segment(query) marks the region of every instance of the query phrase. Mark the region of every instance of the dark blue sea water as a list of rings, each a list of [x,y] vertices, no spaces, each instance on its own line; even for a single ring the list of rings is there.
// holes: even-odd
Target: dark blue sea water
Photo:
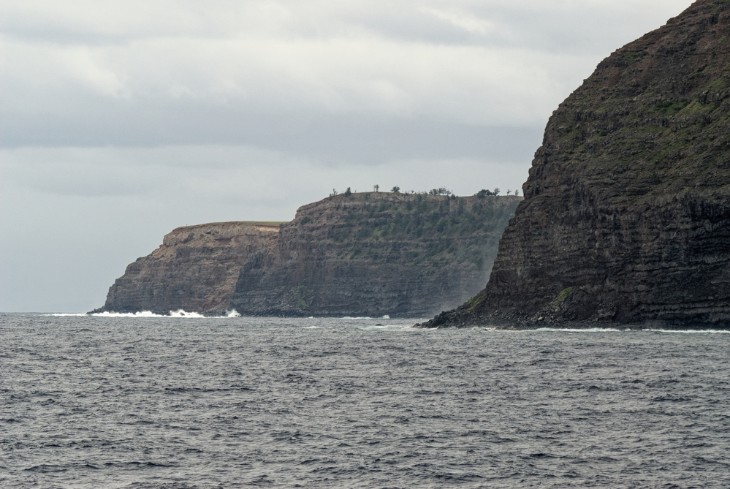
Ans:
[[[416,330],[409,327],[415,321],[372,319],[285,319],[239,318],[215,319],[63,317],[0,315],[0,488],[137,488],[290,487],[336,488],[486,487],[493,488],[560,487],[730,487],[730,334],[644,331],[568,331]]]

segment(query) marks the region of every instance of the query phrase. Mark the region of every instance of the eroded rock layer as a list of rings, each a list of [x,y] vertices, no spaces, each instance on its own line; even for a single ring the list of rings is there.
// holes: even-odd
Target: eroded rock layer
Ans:
[[[182,309],[191,312],[203,312],[211,314],[221,314],[230,309],[230,304],[240,270],[245,264],[263,252],[270,252],[276,248],[279,225],[243,222],[221,222],[176,228],[164,237],[163,244],[149,255],[138,259],[127,267],[125,274],[110,287],[105,304],[100,310],[118,312],[152,311],[161,315]]]
[[[180,228],[166,236],[163,245],[150,255],[133,262],[111,288],[103,310],[124,312],[146,310],[164,314],[179,309],[214,314],[234,309],[243,314],[263,315],[392,316],[423,316],[456,306],[477,292],[487,279],[496,254],[499,239],[521,198],[513,196],[459,197],[436,195],[371,192],[338,195],[300,208],[294,220],[277,227],[246,223],[222,223]]]
[[[500,244],[498,257],[485,290],[455,311],[442,314],[430,322],[429,326],[486,324],[515,325],[612,323],[692,327],[730,327],[730,2],[726,0],[700,0],[664,26],[623,47],[601,62],[590,78],[561,104],[548,121],[542,147],[537,150],[524,191],[525,197]]]

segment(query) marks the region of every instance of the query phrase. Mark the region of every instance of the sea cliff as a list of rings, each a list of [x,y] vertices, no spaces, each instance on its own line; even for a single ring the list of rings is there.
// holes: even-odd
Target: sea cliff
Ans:
[[[524,191],[525,198],[500,242],[498,256],[485,289],[458,309],[441,314],[425,325],[430,327],[481,325],[516,326],[613,324],[672,327],[730,327],[730,3],[726,0],[700,0],[664,26],[619,49],[599,64],[594,73],[556,109],[547,125],[542,146],[537,150]]]
[[[179,228],[167,235],[159,249],[127,266],[126,273],[113,284],[101,311],[128,312],[147,310],[162,314],[181,309],[209,314],[221,314],[234,309],[241,314],[303,316],[400,316],[421,317],[457,306],[483,287],[495,258],[499,239],[522,197],[514,196],[484,196],[460,197],[441,195],[369,192],[335,195],[300,208],[291,222],[278,224],[238,222],[206,224]]]
[[[160,314],[181,310],[219,314],[229,309],[241,267],[261,254],[275,249],[278,239],[279,225],[271,223],[231,222],[218,222],[177,228],[164,237],[162,245],[150,254],[128,265],[124,274],[109,289],[105,305],[97,311],[122,312],[151,311]]]

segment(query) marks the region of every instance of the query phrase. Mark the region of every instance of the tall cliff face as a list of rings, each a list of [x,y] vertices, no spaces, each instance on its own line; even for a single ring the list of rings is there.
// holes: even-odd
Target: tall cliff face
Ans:
[[[730,2],[726,0],[699,0],[667,25],[614,52],[554,113],[547,124],[542,147],[537,150],[515,219],[505,232],[487,288],[458,310],[438,316],[430,325],[582,323],[605,322],[694,326],[730,326]]]
[[[119,312],[134,312],[147,310],[163,315],[180,309],[212,313],[224,313],[229,307],[241,267],[261,254],[275,249],[278,238],[279,226],[270,224],[239,222],[223,222],[177,228],[165,236],[162,245],[149,255],[138,259],[127,267],[125,274],[110,287],[105,304],[100,310]]]
[[[362,193],[349,196],[342,195],[302,207],[293,221],[282,226],[277,254],[248,263],[241,272],[232,302],[237,311],[254,314],[299,315],[383,315],[416,316],[433,313],[459,304],[479,290],[488,276],[495,257],[499,239],[521,198],[515,197],[458,197],[380,193]]]
[[[499,238],[521,199],[517,197],[456,197],[384,193],[339,195],[300,208],[292,222],[273,227],[244,223],[217,223],[176,229],[165,238],[164,244],[149,256],[138,259],[112,287],[102,310],[123,312],[145,310],[161,313],[179,309],[208,313],[220,313],[234,308],[242,314],[265,315],[378,315],[421,316],[456,306],[478,291],[487,279],[496,254]]]

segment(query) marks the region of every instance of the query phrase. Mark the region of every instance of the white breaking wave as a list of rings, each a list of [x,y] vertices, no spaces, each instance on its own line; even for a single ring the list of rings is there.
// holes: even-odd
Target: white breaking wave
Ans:
[[[363,325],[358,328],[366,331],[401,331],[418,332],[422,331],[415,328],[410,324],[377,324],[373,325]]]
[[[390,315],[386,314],[378,318],[375,318],[367,316],[345,316],[340,319],[349,320],[361,320],[382,319],[387,320],[391,319]]]
[[[97,313],[56,313],[44,314],[41,316],[52,317],[86,317],[90,316],[101,317],[170,317],[166,316],[155,314],[149,311],[140,311],[142,312],[128,313],[105,312]]]
[[[226,315],[222,316],[205,316],[197,312],[189,312],[182,309],[174,311],[170,311],[168,315],[162,315],[154,313],[150,311],[141,311],[130,313],[105,312],[89,314],[91,316],[99,317],[122,318],[187,318],[191,319],[218,318],[237,318],[242,316],[234,309],[226,312]],[[87,314],[82,314],[80,315],[84,316]]]
[[[206,317],[199,313],[195,312],[188,312],[182,309],[180,309],[176,311],[170,311],[170,317],[195,318],[197,319]]]
[[[730,330],[709,330],[661,329],[652,329],[630,328],[621,329],[613,328],[539,328],[534,331],[571,332],[572,333],[589,333],[612,332],[635,332],[633,333],[649,332],[673,334],[730,334]]]
[[[628,331],[615,328],[554,328],[547,327],[543,328],[538,328],[533,331],[564,332],[587,333],[615,332]]]
[[[155,318],[178,317],[194,317],[192,316],[185,316],[179,313],[181,312],[187,314],[186,312],[181,310],[176,312],[170,311],[170,315],[162,315],[154,313],[150,311],[139,311],[131,313],[126,313],[110,312],[106,311],[99,313],[95,313],[89,315],[97,317],[122,318]],[[197,315],[201,318],[203,316]]]

